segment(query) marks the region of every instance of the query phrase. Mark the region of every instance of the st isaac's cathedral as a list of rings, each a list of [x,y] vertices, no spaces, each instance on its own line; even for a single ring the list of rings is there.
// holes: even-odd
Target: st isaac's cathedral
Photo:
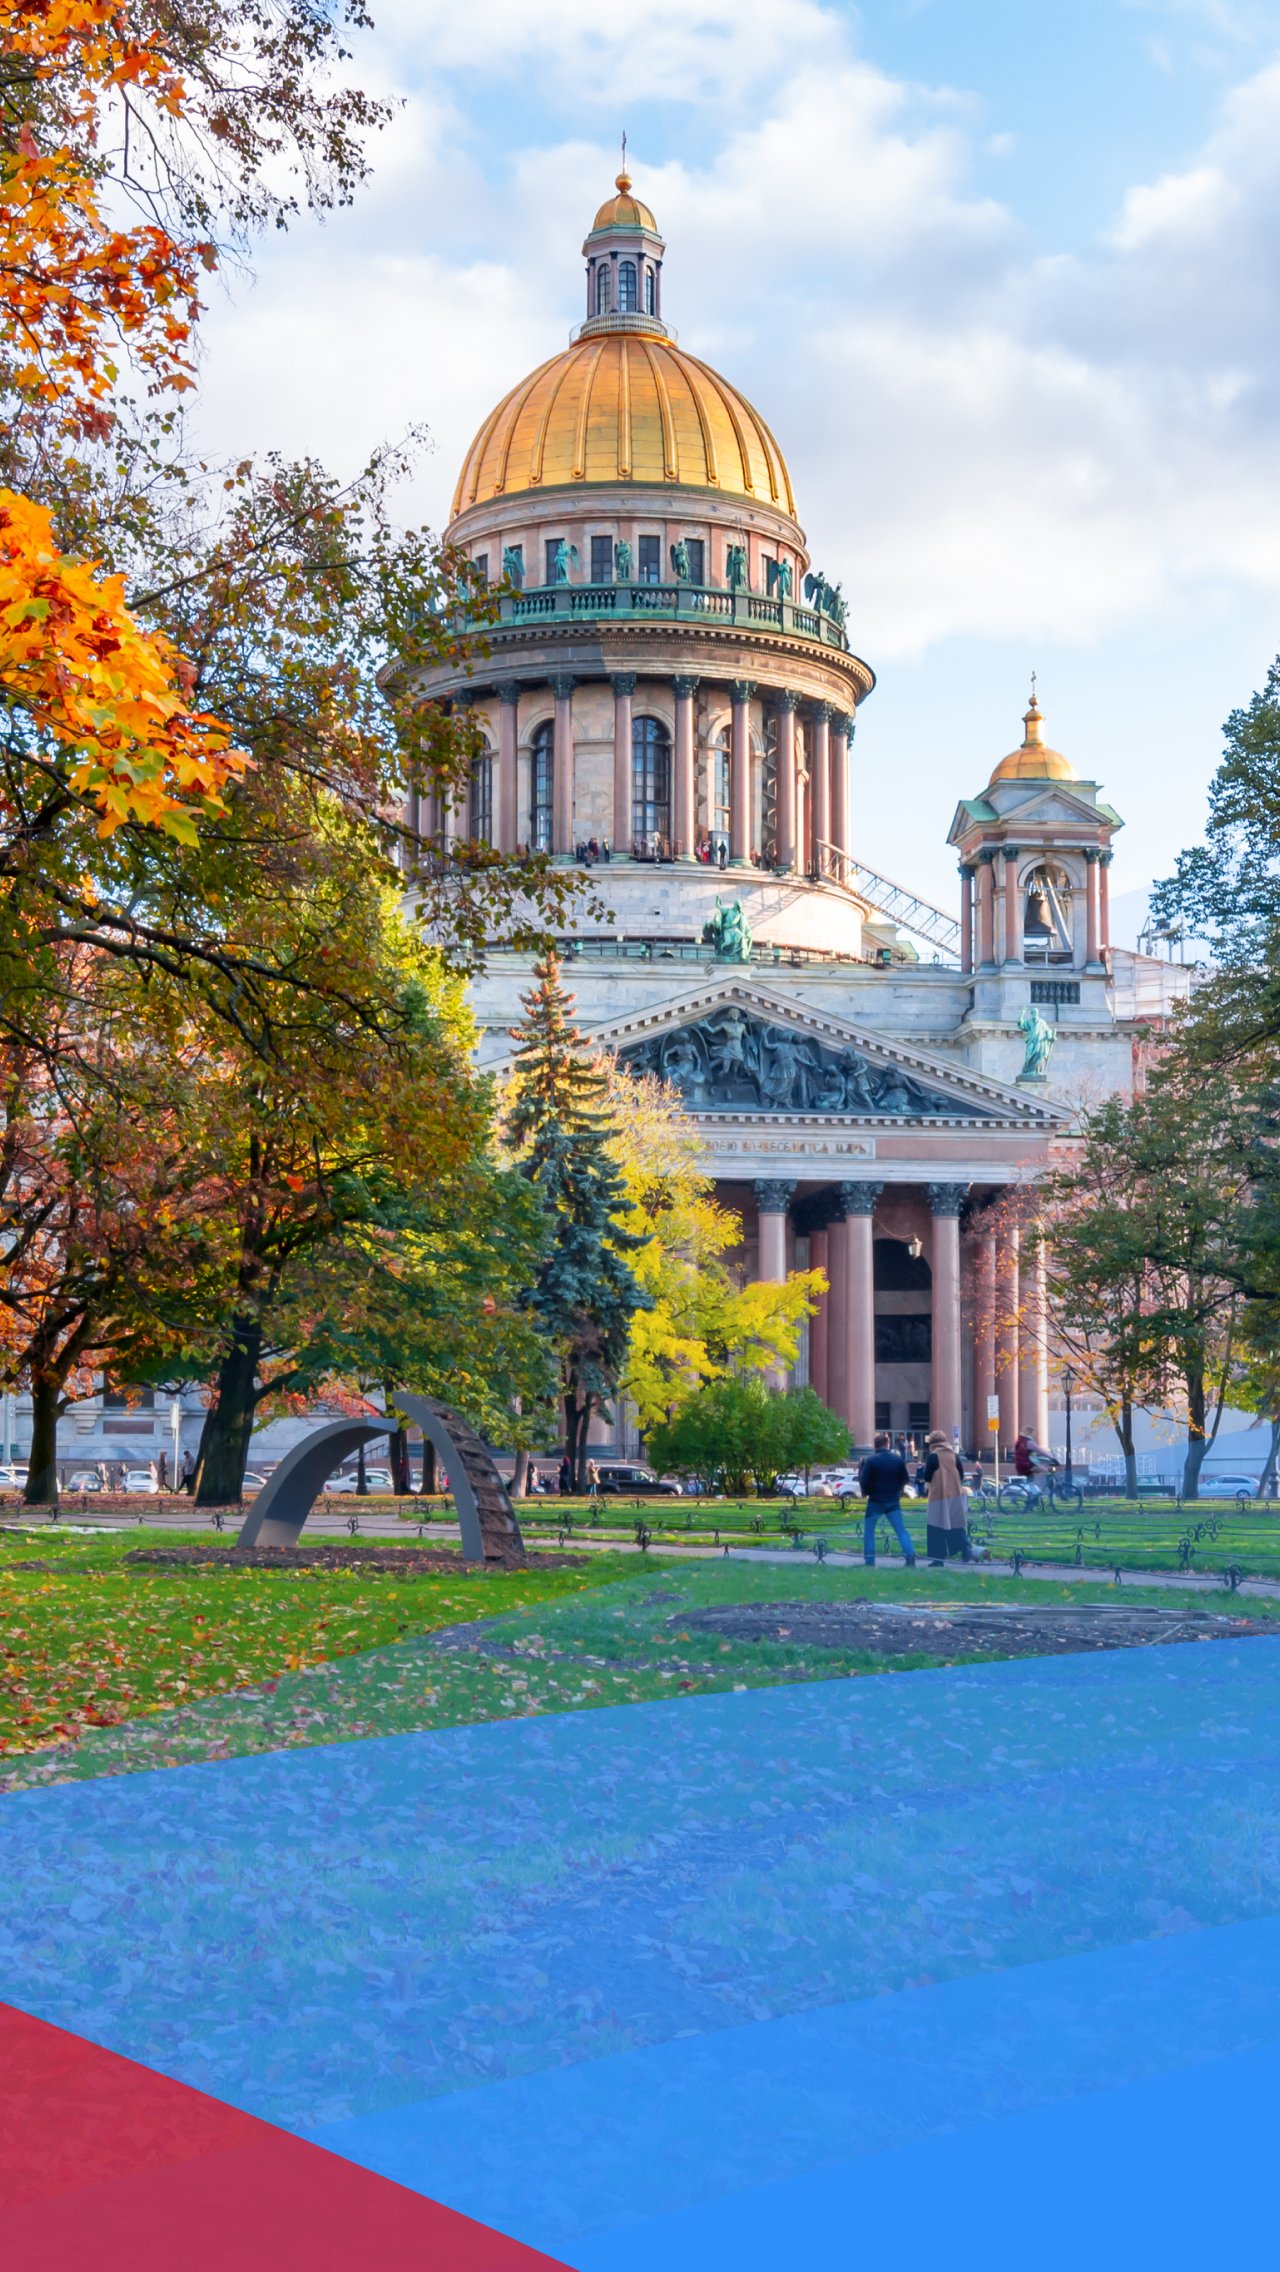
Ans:
[[[958,913],[929,906],[860,861],[854,730],[875,673],[852,649],[842,594],[811,562],[783,452],[762,417],[731,383],[679,346],[664,317],[664,240],[624,172],[585,238],[586,315],[568,345],[517,385],[481,425],[457,480],[448,535],[504,593],[484,657],[423,679],[427,699],[470,705],[486,747],[472,774],[470,809],[414,810],[421,837],[464,835],[585,865],[604,917],[583,915],[562,947],[581,1028],[594,1044],[675,1084],[694,1119],[719,1198],[741,1216],[743,1273],[763,1279],[819,1264],[830,1282],[798,1367],[866,1445],[876,1429],[957,1431],[967,1449],[990,1443],[987,1415],[997,1397],[1001,1448],[1024,1426],[1050,1441],[1044,1306],[1010,1209],[992,1204],[1015,1185],[1027,1200],[1080,1105],[1132,1088],[1142,1037],[1166,1015],[1185,973],[1110,944],[1108,874],[1119,817],[1069,759],[1048,744],[1033,691],[1021,740],[949,818],[959,869]],[[484,1065],[501,1065],[531,961],[496,945],[474,990]]]

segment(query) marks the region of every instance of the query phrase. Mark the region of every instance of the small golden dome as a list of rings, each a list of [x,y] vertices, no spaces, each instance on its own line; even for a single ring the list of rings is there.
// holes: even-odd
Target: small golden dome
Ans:
[[[605,201],[599,209],[592,226],[592,232],[619,227],[633,227],[657,234],[657,225],[651,209],[641,201],[631,196],[631,179],[624,169],[616,178],[617,195]]]
[[[1042,715],[1033,690],[1029,707],[1024,715],[1025,735],[1023,744],[1003,758],[996,766],[991,777],[991,783],[1015,779],[1036,780],[1075,780],[1079,778],[1074,767],[1066,756],[1044,743],[1042,737]]]
[[[786,463],[768,426],[741,394],[714,371],[656,332],[608,331],[582,337],[519,383],[488,417],[468,451],[453,500],[452,517],[492,498],[563,485],[628,483],[708,489],[763,504],[795,518],[795,503]]]

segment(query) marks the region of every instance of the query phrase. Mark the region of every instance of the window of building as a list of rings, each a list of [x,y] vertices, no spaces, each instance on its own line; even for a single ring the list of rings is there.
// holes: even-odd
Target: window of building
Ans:
[[[489,576],[489,556],[487,552],[474,556],[473,565],[482,584],[488,586]]]
[[[931,1423],[931,1405],[927,1402],[910,1402],[908,1406],[908,1427],[911,1432],[924,1434],[929,1431]]]
[[[130,1392],[123,1390],[104,1390],[102,1396],[102,1406],[104,1410],[121,1410],[131,1408],[153,1411],[156,1401],[156,1393],[153,1387]]]
[[[608,535],[593,535],[591,539],[591,581],[593,585],[610,583],[613,578],[613,538]]]
[[[1025,887],[1023,931],[1023,951],[1026,962],[1070,965],[1073,959],[1072,915],[1072,893],[1070,881],[1062,868],[1045,862],[1031,873]]]
[[[695,585],[705,584],[705,540],[688,538],[684,540],[689,563],[689,581]]]
[[[609,264],[603,261],[597,266],[596,281],[596,314],[606,314],[610,312],[612,301],[612,278]]]
[[[550,720],[537,727],[533,736],[531,754],[531,790],[530,845],[535,852],[551,852],[553,842],[554,744],[554,727]]]
[[[888,1401],[876,1401],[875,1406],[875,1413],[874,1426],[877,1433],[890,1431],[892,1426],[891,1405]]]
[[[671,818],[671,755],[669,735],[661,722],[649,716],[633,720],[633,793],[632,824],[636,850],[643,856],[658,857],[669,849]]]
[[[727,732],[722,731],[712,752],[711,763],[711,794],[712,798],[711,831],[713,849],[718,850],[721,844],[728,848],[731,816],[731,759],[730,738]]]
[[[645,310],[647,314],[652,315],[656,314],[656,275],[652,266],[647,266],[645,272]]]
[[[494,765],[491,753],[487,752],[473,759],[470,781],[469,816],[469,833],[472,839],[488,844],[493,842],[493,785]]]
[[[642,536],[638,538],[637,548],[639,581],[658,584],[661,580],[661,540],[658,536]]]
[[[629,259],[619,262],[618,279],[618,304],[620,312],[634,312],[638,311],[637,271],[635,262]]]

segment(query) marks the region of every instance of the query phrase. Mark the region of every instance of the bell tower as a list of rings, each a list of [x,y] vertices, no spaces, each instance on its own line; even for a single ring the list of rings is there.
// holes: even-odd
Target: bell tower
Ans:
[[[1021,744],[998,762],[983,793],[960,803],[947,839],[958,849],[960,863],[962,968],[975,984],[971,1020],[1013,1023],[1027,1005],[1040,1008],[1053,1023],[1074,1013],[1100,1014],[1109,975],[1109,871],[1113,835],[1123,824],[1092,781],[1082,779],[1068,758],[1047,743],[1034,681]]]

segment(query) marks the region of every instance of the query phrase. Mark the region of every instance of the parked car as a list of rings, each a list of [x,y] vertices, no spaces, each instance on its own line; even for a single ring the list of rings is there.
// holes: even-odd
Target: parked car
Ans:
[[[598,1486],[601,1493],[677,1496],[684,1495],[681,1483],[667,1479],[660,1479],[651,1469],[633,1464],[610,1463],[598,1466]]]
[[[257,1471],[246,1471],[243,1479],[242,1488],[243,1495],[253,1495],[265,1487],[267,1477]]]
[[[329,1493],[355,1493],[358,1487],[358,1470],[340,1470],[326,1480],[324,1490]],[[377,1467],[366,1469],[366,1480],[369,1491],[391,1493],[394,1487],[389,1469]]]
[[[0,1489],[13,1490],[25,1490],[28,1472],[11,1465],[0,1468]]]
[[[155,1476],[149,1468],[134,1467],[125,1469],[120,1487],[125,1493],[156,1495],[160,1487]]]
[[[808,1480],[801,1474],[790,1474],[778,1477],[776,1489],[780,1496],[795,1498],[834,1498],[839,1494],[830,1480],[824,1476],[813,1474]]]
[[[1238,1495],[1257,1496],[1259,1485],[1258,1479],[1236,1471],[1222,1473],[1202,1471],[1200,1478],[1200,1493],[1206,1497],[1234,1497]]]
[[[77,1470],[70,1476],[66,1489],[83,1493],[94,1492],[102,1492],[105,1488],[103,1477],[96,1469]]]

